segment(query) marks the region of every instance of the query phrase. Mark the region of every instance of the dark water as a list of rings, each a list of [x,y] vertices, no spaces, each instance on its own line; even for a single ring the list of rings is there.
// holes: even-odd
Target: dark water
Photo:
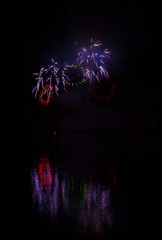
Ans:
[[[13,236],[30,239],[33,238],[39,239],[52,238],[59,239],[62,237],[76,239],[117,239],[121,238],[128,239],[160,239],[160,223],[159,219],[161,200],[160,202],[161,176],[160,151],[158,147],[158,130],[155,126],[133,130],[116,131],[95,133],[86,131],[81,133],[59,132],[43,123],[39,123],[39,127],[35,128],[36,124],[31,125],[21,126],[18,131],[8,124],[2,123],[1,136],[1,161],[2,163],[1,168],[4,186],[4,195],[5,203],[2,207],[4,214],[4,221],[6,228],[6,234],[12,233]]]

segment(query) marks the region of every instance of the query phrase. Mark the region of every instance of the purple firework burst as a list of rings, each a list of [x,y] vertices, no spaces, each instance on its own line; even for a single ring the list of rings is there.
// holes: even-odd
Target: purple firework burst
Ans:
[[[78,52],[77,62],[79,65],[84,67],[86,71],[86,77],[92,81],[93,79],[97,79],[99,82],[99,77],[102,76],[106,76],[104,77],[109,78],[109,75],[106,69],[105,68],[106,61],[107,59],[111,59],[110,56],[110,52],[108,49],[104,49],[104,50],[101,48],[102,44],[100,41],[95,41],[95,43],[91,37],[91,39],[90,44],[86,47],[82,47]]]
[[[47,83],[54,88],[55,93],[58,95],[59,86],[62,85],[66,91],[65,87],[65,83],[67,79],[68,81],[68,76],[64,73],[63,69],[61,69],[57,62],[52,59],[51,60],[51,64],[46,67],[47,68],[42,67],[38,73],[34,73],[35,79],[37,82],[35,87],[33,88],[32,93],[36,92],[35,93],[35,98],[36,98],[38,93],[39,93],[42,88],[43,90],[46,83]]]

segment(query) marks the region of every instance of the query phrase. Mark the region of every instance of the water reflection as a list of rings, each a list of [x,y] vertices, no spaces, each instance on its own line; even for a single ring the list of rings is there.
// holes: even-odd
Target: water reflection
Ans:
[[[88,176],[84,177],[71,173],[67,173],[61,169],[61,166],[54,165],[54,163],[50,162],[48,155],[40,155],[39,159],[36,166],[31,170],[31,176],[33,203],[34,208],[38,209],[39,213],[43,216],[50,216],[50,220],[54,223],[64,221],[66,221],[62,219],[67,219],[67,223],[64,224],[69,225],[69,219],[75,227],[77,231],[80,231],[85,234],[90,233],[102,233],[106,229],[111,228],[113,224],[111,196],[112,196],[112,187],[117,184],[117,179],[115,170],[110,165],[107,170],[106,181],[104,176],[101,184],[101,176],[98,176],[98,174],[103,172],[98,169],[94,169],[90,172]]]

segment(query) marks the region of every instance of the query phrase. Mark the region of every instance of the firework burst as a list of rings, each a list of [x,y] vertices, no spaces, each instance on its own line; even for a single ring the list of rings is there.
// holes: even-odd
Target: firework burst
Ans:
[[[84,67],[86,71],[86,75],[87,79],[91,80],[96,79],[99,81],[99,77],[102,76],[106,76],[104,77],[109,78],[109,75],[105,68],[107,58],[110,59],[110,51],[107,49],[102,50],[101,45],[102,47],[102,43],[99,41],[95,41],[95,43],[91,37],[91,40],[89,46],[85,47],[82,47],[78,52],[77,62],[79,66],[83,66]]]
[[[35,79],[37,82],[36,86],[33,88],[32,93],[36,92],[35,93],[35,98],[36,98],[39,91],[40,91],[40,87],[43,88],[44,86],[44,80],[43,76],[45,71],[44,67],[42,67],[39,72],[40,73],[34,73],[33,76],[36,76]]]
[[[72,87],[77,87],[82,85],[86,83],[86,74],[84,68],[80,66],[73,64],[69,65],[67,65],[64,69],[64,71],[63,71],[66,76],[65,83],[68,89]]]
[[[45,95],[48,97],[46,97],[46,101],[47,105],[50,101],[51,97],[54,91],[56,95],[58,95],[59,89],[60,86],[64,86],[63,87],[66,92],[65,84],[69,79],[68,77],[63,70],[58,64],[58,62],[57,62],[52,59],[51,60],[51,64],[46,67],[47,68],[42,67],[38,73],[34,73],[33,76],[35,76],[36,84],[37,85],[33,88],[32,93],[36,92],[35,93],[35,99],[39,93],[39,98],[40,102],[44,102],[42,100]]]
[[[83,85],[85,86],[84,88],[89,86],[90,92],[99,99],[103,99],[110,98],[114,92],[107,68],[108,68],[108,60],[110,60],[110,52],[108,48],[104,49],[101,41],[94,41],[91,37],[90,43],[82,47],[78,50],[76,63],[71,65],[61,66],[53,59],[51,59],[50,64],[46,67],[42,67],[39,72],[33,74],[34,78],[35,78],[36,84],[32,91],[32,92],[41,104],[48,105],[51,101],[54,96],[58,96],[62,93],[75,87],[76,88]],[[101,96],[101,94],[104,90],[104,96]],[[99,87],[100,91],[96,91]],[[105,92],[105,89],[109,90]],[[105,80],[107,82],[104,84]]]
[[[43,89],[42,88],[39,94],[39,102],[44,105],[48,105],[53,97],[54,91],[53,93],[53,88],[50,84],[46,84]]]

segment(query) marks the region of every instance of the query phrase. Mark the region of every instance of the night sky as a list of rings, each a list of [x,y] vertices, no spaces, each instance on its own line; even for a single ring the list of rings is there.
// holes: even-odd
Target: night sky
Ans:
[[[111,1],[99,2],[89,1],[85,3],[80,1],[60,1],[47,1],[42,2],[36,1],[21,1],[7,2],[5,7],[4,28],[3,42],[6,47],[5,62],[6,68],[6,76],[2,84],[5,88],[8,86],[6,95],[6,90],[2,92],[1,96],[3,104],[2,111],[4,111],[3,118],[9,119],[14,110],[14,117],[18,119],[20,118],[33,117],[33,112],[36,112],[38,107],[31,92],[34,86],[33,73],[39,71],[40,67],[44,66],[52,57],[61,63],[71,63],[75,61],[76,57],[76,47],[75,42],[82,44],[89,41],[92,36],[96,40],[101,40],[104,46],[111,50],[111,65],[110,74],[118,81],[118,87],[116,96],[113,103],[117,108],[135,112],[152,111],[150,115],[158,112],[161,106],[160,89],[160,79],[161,75],[160,70],[160,64],[158,60],[158,53],[160,46],[159,34],[160,16],[158,10],[158,6],[152,2],[130,1]],[[59,109],[60,106],[53,106],[55,108]]]
[[[5,68],[1,68],[0,117],[0,152],[3,178],[5,186],[3,195],[7,204],[3,205],[5,216],[2,221],[7,225],[5,233],[13,233],[10,223],[16,233],[20,230],[21,238],[25,231],[33,237],[31,225],[35,231],[35,237],[41,236],[42,231],[37,235],[37,230],[47,230],[48,226],[40,225],[38,219],[32,217],[33,210],[28,211],[30,207],[30,169],[36,159],[34,155],[42,153],[54,154],[57,160],[65,162],[69,168],[69,161],[80,170],[80,166],[88,166],[88,155],[100,163],[101,156],[107,161],[112,159],[117,166],[120,180],[118,200],[122,199],[117,209],[120,213],[120,205],[126,206],[127,211],[124,217],[128,221],[124,234],[131,231],[131,235],[126,239],[137,239],[142,235],[144,240],[152,233],[153,239],[157,239],[158,230],[162,229],[158,220],[160,206],[161,150],[158,146],[160,137],[161,115],[161,89],[162,68],[160,58],[161,5],[157,5],[155,1],[136,0],[122,1],[113,0],[101,1],[52,1],[17,0],[13,1],[6,1],[1,9],[2,14],[1,43],[1,59]],[[33,73],[39,71],[52,57],[62,64],[67,63],[73,63],[76,59],[76,47],[75,42],[82,44],[89,42],[91,37],[102,42],[105,48],[109,48],[111,52],[111,62],[109,72],[111,78],[115,81],[117,86],[115,95],[109,104],[101,104],[92,102],[84,98],[82,92],[65,97],[60,96],[59,100],[48,106],[41,106],[31,93],[35,85]],[[121,228],[124,223],[122,218]]]

